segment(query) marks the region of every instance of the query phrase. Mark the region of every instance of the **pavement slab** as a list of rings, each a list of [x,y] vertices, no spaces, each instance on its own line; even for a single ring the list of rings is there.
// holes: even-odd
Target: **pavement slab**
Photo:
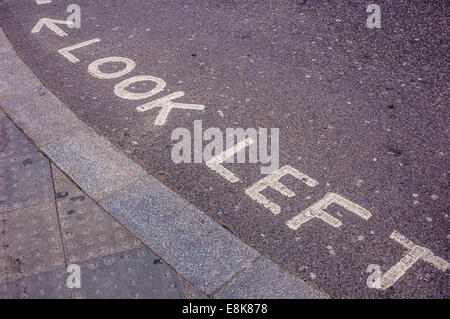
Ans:
[[[281,270],[276,264],[266,258],[258,258],[251,266],[236,277],[228,284],[214,295],[214,298],[223,299],[314,299],[318,298],[321,299],[326,296],[307,284],[302,280]]]
[[[207,294],[211,293],[242,268],[250,263],[258,256],[257,252],[245,244],[206,215],[167,188],[152,177],[148,176],[144,179],[133,184],[122,191],[101,201],[99,204],[109,212],[165,260],[175,267],[181,275]]]
[[[2,170],[2,204],[10,205],[8,193],[15,198],[13,190],[19,189],[29,197],[19,196],[21,202],[12,202],[13,209],[0,214],[0,299],[49,299],[90,298],[206,298],[200,291],[184,279],[180,278],[167,264],[147,248],[133,235],[75,185],[57,166],[42,156],[10,120],[0,112],[0,119],[2,126],[1,134],[6,137]],[[68,288],[66,264],[80,265],[81,288]],[[21,165],[25,165],[26,172],[19,176]],[[42,196],[39,192],[47,193],[49,197]],[[17,155],[23,152],[29,154]]]
[[[1,227],[0,264],[0,282],[4,282],[53,269],[57,268],[65,264],[63,251],[56,211],[55,202],[33,206],[0,214]]]
[[[208,297],[196,287],[183,278],[179,276],[180,282],[186,299],[208,299]]]
[[[80,264],[82,277],[82,289],[74,289],[74,297],[79,299],[88,298],[102,299],[103,298],[158,299],[184,298],[180,283],[176,274],[168,265],[162,262],[159,258],[146,248],[142,248],[123,253],[112,255],[102,258],[94,259]]]
[[[3,299],[67,299],[71,298],[70,290],[66,285],[66,269],[63,267],[57,269],[25,277],[17,280],[0,283],[0,298]]]
[[[26,154],[33,152],[37,152],[37,148],[26,138],[14,124],[4,113],[0,112],[0,158],[4,158],[9,156]]]
[[[121,225],[116,220],[78,188],[54,165],[52,165],[59,217],[65,250],[69,264],[113,254],[124,251],[142,247],[142,243],[137,238]]]
[[[2,78],[0,80],[0,97],[3,96],[19,93],[32,88],[40,86],[41,84],[37,78],[33,74],[18,57],[11,57],[11,58],[0,60],[0,74],[2,74]]]
[[[13,49],[10,43],[3,32],[0,32],[0,59],[3,59],[14,56],[16,53]]]
[[[81,131],[69,137],[61,139],[43,147],[44,152],[79,185],[83,188],[87,194],[95,199],[103,198],[117,191],[147,174],[144,170],[116,149],[109,141],[95,133],[95,131],[89,128]],[[127,170],[122,170],[121,167],[127,167]]]
[[[0,185],[0,212],[3,212],[33,205],[54,201],[54,194],[50,171],[50,162],[40,153],[35,152],[29,154],[0,158],[0,179],[2,182]]]
[[[85,124],[76,117],[67,107],[45,88],[41,86],[26,92],[1,101],[0,105],[5,112],[24,130],[27,135],[31,137],[36,144],[43,145],[59,139],[85,127]]]

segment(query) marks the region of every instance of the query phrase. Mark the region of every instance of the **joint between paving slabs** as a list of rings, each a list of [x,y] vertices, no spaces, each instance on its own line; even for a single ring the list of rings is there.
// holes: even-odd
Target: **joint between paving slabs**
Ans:
[[[258,255],[255,259],[251,261],[246,265],[245,265],[238,271],[234,274],[233,274],[231,278],[227,280],[210,294],[208,296],[212,297],[211,298],[218,293],[229,284],[236,278],[247,270],[256,262],[261,259],[267,259],[278,266],[282,272],[283,272],[291,276],[293,276],[301,280],[306,284],[312,288],[320,292],[329,298],[331,298],[332,297],[321,288],[315,284],[310,282],[299,276],[294,275],[284,269],[283,269],[276,263],[269,258],[262,255]]]
[[[58,224],[58,228],[61,241],[62,251],[63,251],[65,268],[67,269],[67,268],[69,264],[68,263],[64,241],[62,234],[62,228],[59,216],[59,210],[57,201],[56,190],[54,175],[52,167],[52,163],[49,159],[48,163],[50,168],[50,172],[53,190],[54,200],[55,209],[57,222]],[[69,289],[71,297],[74,298],[72,289]],[[67,278],[67,272],[65,272],[66,276]]]
[[[15,96],[23,94],[29,92],[27,91],[19,91],[12,93],[1,96],[0,97],[0,101],[6,100]],[[7,114],[0,106],[0,110],[7,115]],[[8,117],[9,119],[9,116]]]
[[[69,264],[62,234],[62,230],[60,222],[56,193],[56,187],[54,181],[54,174],[52,164],[56,166],[63,173],[65,177],[79,189],[96,204],[100,201],[121,191],[124,189],[149,175],[147,174],[128,184],[122,188],[104,197],[97,200],[91,197],[83,191],[81,187],[69,176],[44,153],[39,146],[35,144],[33,140],[17,125],[9,115],[0,108],[0,109],[4,114],[36,149],[29,152],[28,154],[35,152],[42,154],[48,161],[50,168],[50,173],[54,196],[54,201],[57,217],[56,215],[64,257],[64,262],[66,269]],[[181,283],[181,278],[194,287],[199,290],[195,285],[181,275],[172,265],[168,263],[149,247],[138,238],[144,246],[173,270],[179,278],[182,289],[185,294],[183,286]],[[106,213],[125,229],[129,232],[134,235],[129,229],[107,211],[105,210]],[[71,135],[90,127],[87,126],[71,133]],[[135,249],[134,247],[126,250],[122,251],[124,253]],[[42,205],[40,204],[26,206],[26,208]],[[84,261],[88,261],[97,258],[93,257]],[[8,98],[17,95],[17,94],[8,95]],[[13,209],[5,212],[11,212],[19,209]],[[72,298],[73,298],[73,290],[70,289]]]
[[[247,270],[259,259],[264,257],[258,253],[258,255],[252,260],[246,264],[241,267],[238,271],[231,275],[231,276],[228,280],[224,281],[221,285],[208,295],[212,297],[229,284],[236,278]]]
[[[100,201],[110,197],[122,191],[131,185],[145,178],[150,175],[148,173],[140,177],[117,190],[103,197],[97,199],[93,198],[84,192],[80,186],[75,182],[42,151],[39,146],[35,144],[23,130],[17,126],[15,122],[4,112],[8,119],[12,121],[23,135],[36,147],[36,152],[40,153],[48,160],[53,189],[54,201],[58,226],[64,257],[64,262],[66,269],[69,264],[62,234],[62,229],[59,216],[59,211],[56,194],[56,189],[52,164],[56,166],[65,176],[71,182],[96,204],[99,205]],[[230,283],[237,277],[251,267],[251,265],[259,259],[264,257],[260,255],[257,256],[247,264],[243,266],[228,279],[212,292],[208,294],[202,291],[180,274],[178,272],[172,265],[168,263],[160,256],[137,237],[145,247],[153,253],[174,271],[179,278],[181,287],[186,296],[183,285],[181,282],[182,278],[184,280],[200,291],[209,298],[211,298],[222,289]],[[130,230],[106,210],[104,211],[125,229],[129,232],[134,235]],[[239,236],[230,229],[219,223],[218,224],[223,228],[240,240]],[[61,139],[75,134],[90,127],[87,126],[75,131],[70,134],[60,138]],[[122,251],[127,252],[135,249],[134,247],[129,249]],[[92,257],[84,261],[96,259],[96,257]],[[71,295],[73,299],[73,290],[70,289]],[[37,206],[40,204],[28,206],[30,207]],[[53,143],[55,141],[45,144],[46,145]],[[314,289],[322,290],[313,286]]]
[[[69,134],[63,135],[58,138],[47,143],[41,144],[40,146],[41,148],[49,145],[56,142],[61,140],[75,135],[87,129],[89,129],[89,126],[86,125],[81,128],[71,132]]]
[[[14,55],[9,56],[1,58],[0,57],[0,62],[3,61],[13,58],[20,58],[16,55],[18,54],[14,54]]]
[[[75,182],[44,153],[40,148],[44,146],[76,134],[90,127],[87,125],[67,135],[63,136],[58,139],[40,146],[36,145],[23,130],[19,127],[17,125],[9,115],[2,110],[5,114],[16,126],[25,137],[36,147],[37,151],[43,155],[49,162],[54,196],[54,202],[56,209],[57,218],[60,235],[64,257],[64,262],[67,269],[68,264],[69,266],[65,247],[59,216],[59,209],[57,204],[56,191],[53,174],[52,164],[56,166],[69,180],[72,183],[90,198],[95,204],[99,205],[99,202],[116,194],[122,191],[131,185],[145,178],[151,174],[148,173],[127,184],[115,191],[103,197],[97,198],[93,198],[84,192],[80,186]],[[202,291],[202,293],[209,298],[211,298],[223,288],[230,283],[237,277],[251,267],[251,265],[264,256],[258,255],[252,260],[250,262],[243,266],[228,279],[212,292],[208,294]],[[197,289],[201,291],[201,290],[180,274],[178,272],[172,265],[168,263],[137,237],[145,247],[152,252],[175,272],[179,278],[182,289],[185,295],[184,289],[181,283],[181,277],[183,279]],[[130,230],[106,210],[104,211],[129,232],[134,235]],[[230,229],[219,223],[218,224],[223,228],[240,240],[239,236]],[[103,137],[113,145],[120,151],[114,143],[94,130],[98,135]],[[134,250],[136,248],[131,248],[124,251],[123,252]],[[86,260],[87,261],[97,258],[95,257]],[[73,292],[70,288],[72,298],[73,296]],[[319,290],[321,290],[316,287],[312,287]],[[9,96],[11,97],[18,94],[16,94]]]
[[[63,139],[74,135],[90,127],[86,125],[79,129],[74,131],[67,135],[62,136],[50,142],[38,146],[17,124],[11,116],[0,107],[0,109],[5,115],[17,128],[31,143],[35,147],[37,152],[43,155],[48,161],[53,190],[55,210],[64,258],[64,263],[66,268],[69,265],[63,239],[56,194],[56,189],[54,181],[54,176],[52,167],[52,163],[57,166],[41,149],[42,147]],[[180,274],[176,270],[172,265],[168,263],[138,238],[144,246],[152,252],[175,272],[178,276],[183,293],[186,295],[185,290],[181,281],[182,279],[200,291],[207,297],[214,295],[215,291],[210,294],[206,294],[185,278]],[[116,194],[151,174],[147,173],[134,181],[115,191],[101,198],[97,199],[92,198],[87,194],[96,204],[100,201]],[[23,91],[19,91],[2,96],[0,96],[0,101],[8,99],[18,95],[22,95],[32,91],[32,90],[41,86],[48,90],[48,88],[40,81],[40,85],[33,86],[33,87]],[[249,267],[260,256],[258,256],[248,264],[244,266],[227,281],[222,284],[216,291],[220,289]],[[24,60],[16,51],[15,54],[4,58],[0,58],[0,61],[16,58],[18,58],[22,61]],[[134,234],[111,214],[105,210],[108,214],[110,216],[130,233]],[[115,143],[101,134],[94,130],[98,135],[103,137],[120,151],[120,150]],[[82,190],[65,172],[58,167],[69,180],[77,187]],[[73,289],[69,289],[72,299],[73,297]],[[134,250],[135,248],[124,250],[123,252]],[[223,227],[231,233],[236,236],[235,234],[225,227]],[[36,205],[26,206],[31,207],[41,205],[39,204]],[[7,212],[18,210],[16,208]],[[92,258],[85,261],[94,259],[97,257]],[[37,78],[33,72],[31,73]],[[34,152],[32,151],[26,154]]]
[[[96,204],[102,207],[99,203],[99,202],[104,200],[117,194],[121,192],[130,186],[144,179],[150,175],[150,174],[145,171],[146,173],[146,174],[142,176],[120,188],[114,191],[109,194],[105,195],[104,197],[92,198]],[[80,189],[82,188],[80,187],[79,187]]]
[[[183,285],[180,280],[184,280],[197,289],[203,293],[206,296],[210,297],[202,291],[192,283],[181,275],[171,264],[167,262],[158,254],[150,247],[146,244],[138,237],[136,237],[142,244],[145,248],[149,250],[157,257],[161,260],[178,276],[180,283],[181,289],[186,296]],[[57,211],[58,216],[58,222],[60,229],[60,233],[63,246],[66,268],[68,265],[64,244],[64,240],[62,237],[62,231],[59,219],[59,211]],[[70,177],[53,162],[49,158],[50,165],[52,164],[56,166],[64,175],[72,183],[78,188],[83,191]],[[129,232],[135,236],[135,234],[129,230],[129,229],[106,210],[105,211],[111,218]],[[56,189],[54,185],[53,170],[52,171],[52,179],[55,195],[55,202],[57,201],[56,196]],[[83,193],[96,204],[98,205],[98,201],[94,199],[84,192]],[[131,248],[122,251],[119,253],[124,253],[135,250],[137,248]],[[83,260],[83,262],[87,262],[91,260],[97,259],[99,257],[94,257]],[[103,258],[109,256],[115,254],[111,254],[103,257]],[[73,293],[72,290],[71,288],[71,293]]]
[[[65,248],[64,243],[65,242],[62,235],[62,229],[59,217],[59,210],[57,202],[56,191],[53,168],[52,169],[52,164],[56,166],[65,176],[71,182],[96,204],[99,205],[100,201],[112,196],[122,191],[131,185],[145,178],[150,175],[148,173],[131,182],[117,190],[101,198],[95,199],[84,192],[81,187],[57,165],[41,150],[39,146],[35,144],[23,130],[19,128],[13,120],[5,113],[7,117],[11,120],[26,138],[36,147],[36,151],[42,154],[47,159],[49,164],[53,190],[54,202],[56,209],[57,219],[64,257],[65,268],[69,265]],[[260,255],[256,256],[252,261],[245,265],[235,273],[226,281],[211,293],[207,294],[198,288],[188,280],[181,275],[170,263],[168,263],[151,248],[144,243],[137,237],[145,247],[152,252],[175,272],[179,278],[181,286],[185,295],[184,289],[181,283],[181,278],[203,293],[206,297],[210,298],[217,292],[233,280],[233,279],[246,270],[260,257]],[[105,211],[106,213],[129,232],[134,235],[130,230],[106,210]],[[223,228],[238,238],[234,232],[220,224]],[[88,126],[71,133],[72,135],[89,127]],[[123,252],[134,250],[136,248],[131,248],[124,251]],[[92,257],[84,261],[96,259],[96,257]],[[70,288],[72,298],[73,296],[73,292]],[[29,207],[37,206],[38,205],[33,205]],[[47,144],[51,144],[52,142]]]

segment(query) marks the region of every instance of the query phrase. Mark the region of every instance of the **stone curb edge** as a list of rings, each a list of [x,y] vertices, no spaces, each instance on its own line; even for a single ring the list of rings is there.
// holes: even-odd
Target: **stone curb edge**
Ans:
[[[216,298],[327,298],[327,295],[312,287],[302,280],[288,273],[250,247],[207,215],[147,173],[144,169],[130,159],[105,138],[97,133],[83,122],[64,104],[48,91],[16,54],[0,26],[0,107],[40,150],[47,156],[85,192],[187,280],[207,295]]]

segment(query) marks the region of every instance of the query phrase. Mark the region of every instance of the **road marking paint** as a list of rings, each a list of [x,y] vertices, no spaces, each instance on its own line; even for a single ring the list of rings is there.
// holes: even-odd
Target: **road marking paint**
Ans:
[[[60,49],[58,52],[60,54],[66,58],[72,63],[76,63],[80,61],[80,60],[70,53],[68,52],[87,46],[91,44],[96,43],[102,41],[98,38],[95,38],[90,40],[79,43],[75,45]]]
[[[36,0],[36,2],[38,5],[51,3],[52,0]]]
[[[212,158],[205,163],[207,167],[216,172],[230,182],[235,183],[239,181],[240,179],[230,171],[220,164],[227,159],[234,156],[234,155],[255,142],[252,138],[249,137],[238,143],[232,147],[227,149],[216,156]]]
[[[285,175],[291,175],[298,179],[302,181],[310,187],[316,187],[319,183],[313,179],[294,168],[288,165],[286,165],[267,176],[258,181],[254,184],[245,190],[246,194],[269,210],[275,215],[279,214],[281,211],[281,207],[274,203],[269,201],[261,192],[268,187],[275,189],[283,195],[289,197],[295,196],[295,193],[289,189],[278,180]]]
[[[226,147],[231,148],[234,144],[236,139],[238,141],[243,141],[247,137],[251,138],[252,140],[257,141],[258,139],[258,131],[254,128],[248,128],[244,130],[243,128],[226,128],[225,132],[226,138]],[[258,157],[258,148],[257,143],[251,145],[249,149],[248,155],[249,163],[257,163]],[[238,153],[236,157],[237,159],[237,163],[246,163],[246,153],[243,149],[242,151]],[[233,156],[227,159],[226,162],[230,164],[235,163],[235,157]]]
[[[89,64],[88,68],[88,72],[93,76],[100,79],[112,79],[120,77],[129,73],[135,68],[136,64],[133,60],[127,58],[121,57],[109,57],[105,58],[96,60]],[[99,67],[106,63],[115,63],[114,62],[125,63],[125,68],[121,70],[111,73],[105,73],[100,71]]]
[[[340,220],[327,213],[325,210],[329,205],[334,203],[341,206],[365,220],[368,220],[372,215],[369,211],[337,194],[333,193],[327,193],[322,199],[312,205],[290,220],[285,223],[290,229],[296,230],[302,225],[312,219],[317,218],[334,227],[338,228],[343,224]]]
[[[327,193],[324,198],[312,205],[290,220],[285,223],[289,228],[296,230],[303,224],[313,218],[317,218],[336,228],[341,226],[343,222],[324,211],[330,204],[335,203],[345,208],[365,220],[369,219],[372,215],[369,211],[335,193]],[[449,270],[449,263],[443,259],[433,254],[429,249],[416,245],[395,231],[391,235],[392,239],[396,240],[408,249],[407,254],[395,265],[383,275],[384,281],[381,289],[385,289],[393,285],[416,261],[421,259],[432,264],[437,268],[443,271]],[[260,192],[269,186],[288,198],[296,195],[278,180],[285,175],[289,174],[301,180],[311,187],[315,187],[319,183],[286,164],[286,166],[263,178],[244,191],[245,193],[268,209],[275,215],[280,214],[281,207],[265,198]],[[149,76],[141,76],[125,80],[116,85],[114,92],[121,97],[137,100],[158,93],[163,90],[166,84],[162,79]],[[136,108],[137,111],[142,112],[155,108],[161,108],[155,120],[155,125],[164,125],[168,116],[172,108],[200,110],[204,109],[204,105],[194,104],[176,103],[171,100],[184,96],[184,92],[179,91],[142,105]],[[233,184],[241,179],[220,164],[254,142],[254,140],[249,137],[206,162],[207,167],[213,170]],[[89,65],[88,70],[91,75],[102,79],[119,77],[131,71],[135,66],[134,62],[125,58],[119,58],[132,62],[127,64],[124,70],[112,73],[104,73],[99,70],[100,62],[106,63],[105,59],[95,61]],[[155,79],[160,80],[154,89],[145,93],[135,93],[125,90],[129,85],[140,80],[152,80]],[[42,18],[33,29],[32,33],[39,32],[44,25],[62,37],[67,34],[56,26],[55,23],[69,24],[65,21]],[[100,41],[96,38],[75,45],[58,50],[57,52],[73,63],[81,61],[69,52]]]
[[[43,26],[45,26],[52,31],[57,34],[57,35],[62,37],[67,36],[67,33],[66,33],[55,24],[62,24],[69,25],[74,23],[72,21],[60,20],[56,20],[48,18],[43,18],[38,21],[38,22],[33,28],[30,33],[36,33],[40,32]]]
[[[395,230],[390,234],[390,239],[394,240],[406,248],[407,250],[406,254],[402,257],[398,263],[393,266],[386,272],[382,275],[381,282],[381,290],[384,290],[390,287],[405,274],[407,270],[413,266],[417,261],[422,260],[431,264],[438,269],[442,271],[446,271],[450,268],[450,264],[445,260],[440,257],[434,255],[430,249],[417,245]]]
[[[166,82],[160,78],[146,75],[140,76],[135,76],[128,79],[124,80],[116,85],[114,89],[114,93],[118,96],[125,99],[134,100],[139,100],[153,96],[164,90],[165,86],[166,86]],[[137,82],[141,82],[143,81],[150,81],[156,83],[156,87],[149,91],[148,92],[138,93],[127,91],[126,88],[132,84]],[[167,114],[171,111],[169,110]]]
[[[148,103],[142,105],[136,108],[137,111],[142,112],[155,108],[161,108],[160,112],[155,120],[155,125],[164,125],[171,110],[175,108],[181,109],[202,110],[204,109],[204,106],[199,104],[195,104],[175,103],[171,100],[181,97],[185,95],[183,91],[178,91]]]

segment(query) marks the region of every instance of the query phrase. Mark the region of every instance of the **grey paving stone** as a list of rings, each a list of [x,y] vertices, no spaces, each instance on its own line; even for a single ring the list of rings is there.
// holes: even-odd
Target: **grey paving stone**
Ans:
[[[309,299],[326,298],[326,296],[310,286],[300,279],[280,269],[278,265],[265,258],[260,258],[251,265],[251,267],[235,278],[215,295],[215,298],[246,299],[302,299],[307,298]]]
[[[0,96],[4,96],[9,95],[15,93],[22,92],[32,88],[40,86],[41,84],[39,81],[18,57],[12,57],[0,61]]]
[[[59,217],[65,250],[67,259],[69,263],[76,263],[81,261],[113,254],[143,246],[139,240],[85,194],[68,179],[59,169],[52,165]]]
[[[11,46],[10,42],[9,42],[0,26],[0,59],[2,59],[16,55],[15,54],[15,52]]]
[[[169,266],[165,264],[147,248],[143,248],[123,253],[117,254],[98,259],[96,259],[79,264],[81,268],[81,289],[73,289],[75,298],[146,298],[152,299],[161,298],[184,298],[181,288],[181,286],[177,276]]]
[[[0,112],[0,158],[16,155],[26,154],[31,152],[35,152],[38,150],[36,148],[24,135],[4,113]]]
[[[51,163],[52,176],[55,189],[56,193],[56,199],[59,201],[68,200],[69,196],[74,197],[78,196],[85,195],[82,190],[73,183],[54,163]]]
[[[57,219],[56,208],[54,203],[49,203],[0,214],[0,282],[9,281],[29,275],[53,269],[63,265],[64,259],[62,246]]]
[[[11,97],[0,102],[3,109],[26,133],[37,145],[44,145],[68,135],[86,126],[83,122],[78,119],[69,109],[50,92],[42,86],[25,93]]]
[[[208,299],[208,297],[204,294],[197,288],[184,279],[180,277],[179,277],[184,295],[187,299]]]
[[[146,178],[135,183],[124,190],[100,202],[103,207],[166,261],[170,264],[185,278],[206,293],[211,293],[238,271],[257,257],[258,253],[223,228],[212,219],[191,205],[151,176],[147,176]]]
[[[47,145],[43,148],[44,152],[86,192],[90,196],[97,200],[123,188],[127,185],[146,175],[145,171],[119,151],[108,141],[89,128],[81,131],[71,136]]]
[[[64,267],[53,270],[29,276],[10,282],[0,283],[0,299],[66,299],[71,298],[70,290],[67,288],[66,281],[67,280],[66,271]]]
[[[41,153],[31,153],[30,154],[0,158],[0,212],[2,212],[38,204],[49,202],[54,200],[54,193],[51,178],[49,162]]]

